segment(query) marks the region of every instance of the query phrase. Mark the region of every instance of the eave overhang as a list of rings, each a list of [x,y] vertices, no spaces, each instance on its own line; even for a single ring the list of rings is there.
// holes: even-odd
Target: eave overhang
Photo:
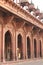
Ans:
[[[21,18],[25,20],[26,20],[26,22],[32,23],[34,25],[42,29],[43,29],[43,22],[42,22],[34,16],[30,14],[31,13],[24,10],[22,9],[24,8],[22,8],[18,5],[12,1],[9,2],[8,0],[6,3],[6,0],[1,0],[0,3],[0,8],[2,8],[6,10],[15,15],[16,15]]]

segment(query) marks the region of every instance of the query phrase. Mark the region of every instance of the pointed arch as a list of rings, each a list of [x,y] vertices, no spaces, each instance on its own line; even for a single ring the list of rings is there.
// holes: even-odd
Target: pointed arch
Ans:
[[[30,39],[28,35],[27,40],[27,55],[29,59],[31,56],[30,45]]]
[[[5,34],[5,60],[9,61],[8,60],[10,61],[11,60],[13,59],[12,47],[12,41],[11,36],[11,32],[8,30]]]
[[[23,57],[23,47],[22,38],[21,34],[18,34],[17,40],[18,48],[18,53],[17,54],[19,59],[22,59]]]
[[[36,43],[37,45],[36,40],[36,39],[34,39],[34,56],[36,59],[37,55],[37,50]]]

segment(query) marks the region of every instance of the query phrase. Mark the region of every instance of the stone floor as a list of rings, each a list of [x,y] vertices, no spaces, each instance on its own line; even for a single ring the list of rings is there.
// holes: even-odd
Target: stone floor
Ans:
[[[12,62],[0,63],[0,65],[43,65],[43,59],[36,59],[38,60],[35,59],[33,60],[26,60],[22,61]]]

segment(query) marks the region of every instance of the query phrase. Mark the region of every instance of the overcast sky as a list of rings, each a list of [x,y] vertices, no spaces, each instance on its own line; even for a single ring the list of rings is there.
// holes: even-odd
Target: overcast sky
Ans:
[[[35,7],[39,6],[38,7],[43,13],[43,0],[32,0],[35,5]],[[28,1],[30,2],[31,0]]]

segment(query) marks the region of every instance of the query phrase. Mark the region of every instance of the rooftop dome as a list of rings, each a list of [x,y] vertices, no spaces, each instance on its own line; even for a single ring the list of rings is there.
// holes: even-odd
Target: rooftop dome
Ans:
[[[34,11],[34,15],[37,16],[41,15],[40,14],[40,11],[38,7],[37,8],[37,9],[32,10]]]
[[[40,13],[40,10],[36,9],[35,12],[35,13],[37,17]]]
[[[29,1],[27,0],[20,0],[20,3],[27,2]]]
[[[43,19],[43,13],[40,13],[39,18],[39,19]]]
[[[19,0],[19,2],[22,7],[26,6],[30,5],[29,4],[28,0]]]
[[[35,8],[33,4],[30,4],[28,7],[30,12],[34,10],[34,8]]]

